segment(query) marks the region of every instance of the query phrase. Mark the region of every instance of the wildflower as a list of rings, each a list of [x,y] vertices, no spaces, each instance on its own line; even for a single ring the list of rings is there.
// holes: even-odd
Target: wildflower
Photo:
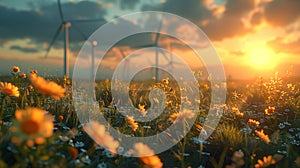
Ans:
[[[27,77],[25,73],[23,73],[19,75],[19,77],[25,79]]]
[[[140,105],[139,103],[138,108],[139,110],[144,116],[146,113],[145,105]]]
[[[64,118],[64,116],[63,115],[59,115],[58,118],[61,122]]]
[[[32,87],[34,86],[31,85],[27,86],[28,91],[29,90],[32,90],[34,88]]]
[[[232,107],[231,111],[235,113],[239,112],[239,109],[236,107]]]
[[[274,159],[273,159],[271,155],[267,156],[268,157],[264,156],[263,159],[264,160],[258,160],[258,161],[257,165],[256,163],[254,167],[257,168],[262,168],[270,166],[271,164],[275,164],[276,163]]]
[[[244,115],[244,113],[240,112],[236,114],[240,117],[243,117]]]
[[[12,69],[13,72],[16,73],[20,72],[20,68],[17,66],[13,66]]]
[[[154,155],[154,151],[151,149],[146,145],[140,142],[139,142],[134,145],[134,151],[135,155],[139,157],[139,158],[145,166],[146,167],[156,168],[160,168],[164,165],[163,164],[158,156]]]
[[[236,115],[240,116],[238,117],[243,117],[244,115],[244,113],[240,112],[238,108],[236,107],[232,107],[231,111],[234,113],[236,113]]]
[[[135,119],[131,116],[129,117],[127,117],[126,120],[129,124],[131,128],[135,131],[136,131],[138,127],[138,123],[133,120]]]
[[[273,107],[269,106],[266,110],[265,108],[265,114],[270,115],[275,111],[275,107]]]
[[[17,137],[15,138],[15,142],[26,141],[27,141],[27,145],[33,146],[34,142],[37,144],[42,144],[45,142],[45,138],[52,136],[54,124],[53,123],[53,116],[49,114],[45,114],[45,111],[41,109],[35,108],[29,108],[25,110],[18,110],[15,112],[16,120],[15,125],[12,130],[12,132],[15,132]]]
[[[169,78],[164,78],[163,80],[162,78],[162,83],[166,85],[170,84],[169,83]]]
[[[68,148],[68,154],[74,159],[76,159],[78,157],[78,153],[79,153],[77,148],[76,148],[72,146],[68,146],[67,150]]]
[[[3,83],[4,82],[0,82],[0,87],[1,91],[7,95],[10,95],[15,97],[19,97],[20,95],[19,90],[18,92],[18,87],[17,87],[10,83],[5,82]]]
[[[250,124],[254,126],[258,126],[260,123],[260,122],[253,119],[249,119],[248,122]]]
[[[119,143],[116,141],[114,139],[110,134],[105,131],[105,126],[98,123],[98,122],[93,121],[84,126],[85,131],[89,134],[89,136],[93,138],[96,143],[103,146],[109,150],[113,153],[116,153],[117,148],[119,147]]]
[[[30,70],[30,74],[37,74],[39,72],[36,70]]]
[[[263,130],[259,131],[255,130],[255,132],[258,136],[260,138],[266,142],[266,143],[270,143],[270,139],[269,139],[268,135],[264,134]]]
[[[185,111],[178,113],[174,113],[170,116],[169,120],[173,121],[174,125],[177,121],[181,121],[185,119],[189,119],[193,118],[195,114],[190,110],[185,110]]]
[[[65,94],[66,90],[67,89],[63,88],[54,82],[50,81],[47,81],[43,78],[31,73],[30,76],[30,80],[33,85],[43,94],[48,95],[46,96],[51,96],[55,99],[58,100],[62,97],[64,97],[64,92]]]

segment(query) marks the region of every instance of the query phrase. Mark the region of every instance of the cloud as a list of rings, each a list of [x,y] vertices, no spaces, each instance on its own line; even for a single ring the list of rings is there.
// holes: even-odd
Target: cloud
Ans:
[[[39,52],[39,50],[35,48],[27,47],[23,47],[15,45],[13,45],[9,47],[11,48],[9,49],[21,51],[27,53],[35,53]]]
[[[240,57],[244,56],[246,54],[242,51],[240,50],[237,50],[233,51],[228,52],[232,55],[234,55]]]
[[[300,1],[298,0],[274,0],[266,4],[265,5],[265,13],[264,11],[266,21],[270,24],[274,26],[284,26],[288,25],[292,23],[298,19],[300,15]]]
[[[214,6],[211,9],[206,1],[192,0],[183,1],[181,0],[167,0],[164,4],[148,5],[144,5],[141,10],[164,10],[162,11],[173,13],[190,20],[196,24],[203,29],[210,39],[218,41],[228,38],[240,35],[244,35],[251,32],[251,28],[247,28],[243,20],[245,16],[255,8],[254,0],[242,0],[244,1],[236,0],[227,0],[224,6]]]
[[[121,9],[130,9],[130,10],[134,9],[136,5],[139,1],[140,0],[120,0],[120,5]]]
[[[253,13],[250,20],[251,25],[256,26],[254,25],[259,25],[261,22],[262,24],[263,18],[264,17],[262,12],[258,11],[254,13]]]
[[[236,0],[228,0],[225,6],[226,9],[221,18],[217,18],[211,21],[205,26],[203,28],[208,35],[212,40],[223,40],[224,38],[228,38],[240,35],[244,35],[252,31],[251,30],[251,29],[246,27],[244,22],[242,20],[244,16],[248,14],[251,10],[253,10],[255,6],[253,0],[242,0],[244,1]]]
[[[269,41],[268,44],[269,45],[277,52],[281,52],[285,53],[296,54],[296,55],[300,54],[300,47],[299,49],[300,43],[300,38],[294,41],[288,42],[283,42],[284,38],[280,37],[278,37],[273,40]]]
[[[11,8],[7,8],[6,6],[0,6],[0,21],[1,23],[0,28],[1,36],[1,40],[10,40],[17,39],[30,38],[37,42],[50,42],[55,32],[59,26],[61,22],[59,15],[58,7],[56,3],[45,3],[44,5],[34,9],[28,10],[19,10]],[[70,29],[70,39],[74,41],[80,41],[84,40],[81,34],[77,32],[73,27],[77,27],[88,36],[105,21],[103,18],[107,11],[98,3],[89,1],[81,1],[77,3],[72,3],[68,2],[62,4],[62,8],[66,20],[71,19],[95,19],[102,18],[103,20],[97,23],[73,23],[73,25]],[[57,41],[62,41],[63,39],[61,36]]]

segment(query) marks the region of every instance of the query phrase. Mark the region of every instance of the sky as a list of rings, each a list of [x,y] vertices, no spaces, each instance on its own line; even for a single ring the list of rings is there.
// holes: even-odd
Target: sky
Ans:
[[[277,72],[283,74],[288,71],[295,76],[299,76],[300,32],[300,0],[294,0],[97,0],[88,0],[84,1],[76,0],[61,0],[61,6],[65,20],[93,19],[97,22],[72,22],[69,35],[70,45],[70,57],[71,71],[81,48],[88,37],[101,26],[115,18],[123,15],[141,11],[163,11],[178,15],[189,20],[203,30],[215,48],[224,66],[226,76],[230,76],[237,79],[251,79],[260,76],[269,76]],[[45,56],[54,35],[61,23],[58,7],[56,0],[46,0],[42,1],[30,0],[0,0],[0,75],[9,74],[12,66],[18,65],[25,74],[32,69],[36,69],[42,74],[50,76],[63,76],[63,31],[58,35],[46,59]],[[117,63],[111,66],[110,62],[121,61],[124,57],[123,48],[127,53],[134,46],[127,43],[135,40],[130,39],[122,45],[123,50],[117,49],[113,50],[107,59],[102,62],[101,66],[106,66],[110,69],[96,72],[104,74],[113,71]],[[137,37],[135,41],[139,42],[143,39],[144,44],[152,43],[154,34]],[[171,49],[183,58],[188,58],[188,52],[179,46]],[[134,25],[138,27],[138,23],[128,22]],[[179,29],[179,25],[174,25],[174,29]]]

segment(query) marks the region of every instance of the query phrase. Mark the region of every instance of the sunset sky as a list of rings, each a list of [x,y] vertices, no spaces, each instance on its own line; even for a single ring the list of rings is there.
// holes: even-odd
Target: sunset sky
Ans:
[[[140,11],[162,11],[172,13],[188,19],[201,28],[211,41],[219,55],[223,63],[226,75],[239,79],[246,79],[273,74],[278,71],[283,74],[287,71],[291,71],[292,75],[299,76],[300,54],[300,0],[294,0],[175,0],[91,0],[87,1],[71,0],[61,0],[64,15],[67,20],[84,19],[103,19],[102,21],[89,23],[74,23],[70,28],[70,34],[71,68],[75,61],[78,53],[86,38],[90,36],[97,28],[114,18],[122,15]],[[37,69],[39,72],[54,76],[63,74],[63,33],[60,34],[49,53],[49,57],[45,59],[46,50],[61,22],[56,0],[46,0],[42,1],[28,0],[0,0],[0,74],[5,75],[10,73],[10,68],[14,65],[20,66],[23,72],[27,73],[31,69]]]

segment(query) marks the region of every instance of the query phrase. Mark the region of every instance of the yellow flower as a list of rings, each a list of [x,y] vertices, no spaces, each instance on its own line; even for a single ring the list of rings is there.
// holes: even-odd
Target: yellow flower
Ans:
[[[54,82],[45,80],[44,78],[38,76],[34,73],[31,73],[30,76],[30,80],[33,85],[37,88],[39,92],[43,94],[48,96],[52,96],[54,99],[59,100],[60,98],[65,96],[66,89],[62,87]]]
[[[19,75],[19,77],[25,79],[26,78],[26,74],[24,73],[23,73]]]
[[[236,107],[232,107],[231,111],[234,113],[236,113],[237,116],[242,117],[244,116],[244,113],[240,112],[238,108]]]
[[[264,168],[270,166],[271,164],[275,164],[276,163],[274,159],[273,159],[271,155],[267,156],[268,157],[264,156],[263,159],[264,160],[258,160],[258,161],[257,165],[256,163],[254,167],[257,168]]]
[[[151,149],[146,145],[140,142],[139,142],[134,145],[134,151],[135,155],[139,157],[139,158],[143,163],[146,166],[144,167],[156,168],[160,168],[164,165],[163,164],[158,156],[154,155],[154,151]]]
[[[138,127],[138,123],[134,121],[134,119],[131,115],[130,117],[126,117],[126,120],[130,126],[134,131],[136,131]]]
[[[259,131],[255,130],[255,132],[258,136],[260,138],[266,142],[266,143],[270,143],[270,139],[269,139],[268,135],[264,134],[263,130]]]
[[[20,72],[20,68],[17,66],[13,66],[12,69],[13,72],[16,73]]]
[[[32,90],[34,88],[32,87],[34,86],[31,85],[27,86],[28,91],[29,90]]]
[[[249,124],[250,124],[254,126],[258,126],[260,123],[260,122],[253,119],[250,119],[248,120]]]
[[[244,113],[240,112],[236,114],[240,117],[243,117],[244,115]]]
[[[164,78],[163,80],[162,78],[162,83],[166,85],[170,84],[169,83],[169,78]]]
[[[239,112],[239,109],[236,107],[232,107],[232,110],[231,111],[235,113]]]
[[[45,138],[52,136],[54,124],[53,123],[53,116],[49,114],[45,114],[45,111],[41,109],[35,108],[29,108],[25,110],[17,110],[15,113],[16,120],[14,129],[12,129],[16,134],[16,136],[14,140],[14,142],[18,143],[22,141],[26,141],[28,145],[33,146],[34,142],[38,144],[42,144],[45,142]]]
[[[173,121],[174,125],[177,121],[184,121],[185,119],[189,119],[193,118],[195,114],[194,115],[193,111],[189,110],[185,110],[185,111],[178,113],[174,113],[170,116],[169,120]]]
[[[2,92],[8,95],[10,95],[15,97],[19,97],[20,95],[19,90],[18,92],[18,87],[17,87],[10,83],[4,82],[5,83],[1,82],[0,83],[0,88]]]
[[[30,70],[30,74],[37,74],[39,72],[36,70]]]
[[[270,115],[275,111],[275,107],[273,107],[269,106],[266,110],[265,108],[265,114]]]
[[[113,153],[117,154],[116,150],[119,146],[119,142],[114,140],[114,138],[105,131],[105,126],[98,123],[99,122],[93,121],[84,126],[84,129],[87,133],[98,145],[102,145],[103,146]]]
[[[138,107],[139,111],[144,115],[147,113],[145,107],[145,105],[140,105],[139,103]]]

